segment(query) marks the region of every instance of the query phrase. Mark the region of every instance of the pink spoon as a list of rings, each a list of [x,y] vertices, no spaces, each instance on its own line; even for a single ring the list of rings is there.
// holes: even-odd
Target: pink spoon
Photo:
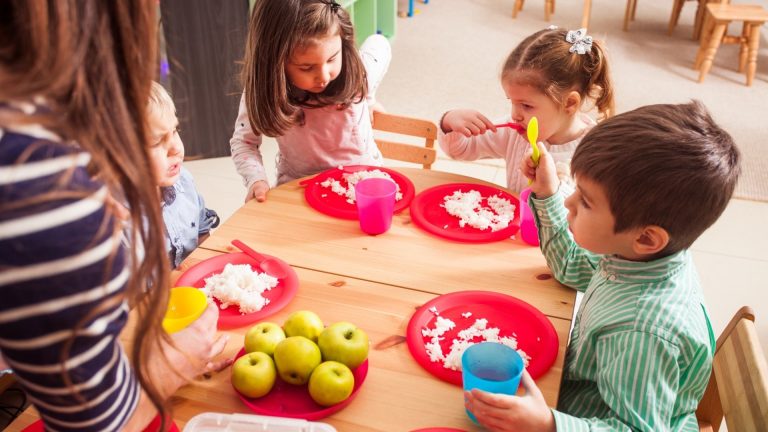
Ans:
[[[247,255],[257,261],[258,265],[262,271],[278,279],[286,278],[287,274],[282,264],[274,258],[265,256],[257,252],[239,240],[236,239],[231,241],[232,245],[239,249]]]
[[[517,123],[504,123],[502,124],[498,124],[494,125],[496,128],[509,127],[516,130],[519,133],[524,133],[526,128],[522,125]]]

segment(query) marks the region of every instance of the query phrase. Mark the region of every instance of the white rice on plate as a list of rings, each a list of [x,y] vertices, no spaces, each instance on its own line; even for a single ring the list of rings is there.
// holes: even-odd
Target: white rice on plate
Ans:
[[[492,195],[486,198],[487,207],[482,204],[484,198],[481,193],[475,190],[471,190],[465,193],[460,190],[456,190],[450,195],[444,196],[444,202],[440,205],[452,216],[459,218],[459,226],[463,227],[467,225],[480,230],[486,230],[490,228],[492,232],[507,228],[515,215],[515,206],[507,199],[497,195]]]
[[[245,314],[259,311],[270,302],[263,294],[278,285],[278,279],[265,273],[253,271],[248,264],[235,265],[228,263],[220,274],[213,275],[205,279],[205,287],[201,289],[209,297],[219,299],[221,310],[233,305],[238,305],[240,313]]]
[[[511,336],[500,336],[500,328],[488,327],[487,319],[481,318],[475,320],[473,324],[460,330],[452,341],[448,353],[444,353],[440,344],[446,338],[442,335],[456,327],[456,323],[439,315],[437,308],[433,307],[429,309],[436,317],[433,323],[433,328],[426,327],[422,328],[422,335],[425,339],[425,350],[432,363],[441,362],[444,368],[458,371],[462,371],[461,358],[464,351],[470,346],[483,341],[500,343],[515,349],[523,359],[525,366],[529,364],[530,358],[525,352],[517,347],[516,333]],[[460,314],[466,319],[473,315],[470,311]]]
[[[383,178],[393,180],[389,173],[376,169],[372,170],[364,170],[351,173],[343,173],[342,178],[346,183],[346,187],[341,181],[329,178],[319,183],[322,187],[331,189],[332,192],[340,196],[345,197],[347,202],[354,205],[356,201],[355,192],[355,185],[361,180],[371,178]],[[396,201],[400,201],[403,197],[399,184],[395,182],[397,186]],[[344,167],[338,167],[341,169]]]

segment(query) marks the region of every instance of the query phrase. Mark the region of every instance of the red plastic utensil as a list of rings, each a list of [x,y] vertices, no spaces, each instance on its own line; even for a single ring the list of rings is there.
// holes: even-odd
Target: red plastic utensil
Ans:
[[[525,128],[523,125],[516,123],[502,123],[504,124],[499,124],[493,125],[497,128],[509,127],[516,130],[519,133],[525,133]]]
[[[267,257],[257,252],[239,240],[232,240],[231,244],[258,262],[258,265],[262,271],[278,279],[284,279],[287,275],[285,270],[278,260],[268,257]]]

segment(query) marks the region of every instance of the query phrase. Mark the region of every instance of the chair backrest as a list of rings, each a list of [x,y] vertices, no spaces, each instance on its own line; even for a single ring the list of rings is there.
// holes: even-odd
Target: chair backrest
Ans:
[[[424,140],[424,147],[408,143],[391,141],[387,139],[375,138],[377,145],[385,158],[420,164],[426,169],[430,169],[436,158],[437,154],[434,144],[437,137],[437,126],[431,121],[423,120],[374,111],[373,129],[390,133],[420,138]]]
[[[740,309],[717,340],[712,372],[708,386],[696,412],[700,431],[718,431],[724,417],[730,431],[748,432],[753,431],[768,431],[768,363],[761,349],[754,323],[754,311],[746,306]]]

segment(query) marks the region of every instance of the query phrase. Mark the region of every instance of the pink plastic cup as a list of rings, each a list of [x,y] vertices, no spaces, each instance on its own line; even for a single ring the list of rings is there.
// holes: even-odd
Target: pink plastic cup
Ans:
[[[360,225],[362,231],[368,234],[373,235],[384,233],[390,228],[393,214],[397,186],[395,182],[389,179],[381,178],[371,178],[360,180],[355,186],[355,193]]]
[[[528,200],[531,193],[531,188],[524,188],[520,194],[521,216],[521,221],[520,230],[523,241],[528,244],[534,246],[538,246],[539,242],[538,231],[535,222],[532,210],[528,204]]]

